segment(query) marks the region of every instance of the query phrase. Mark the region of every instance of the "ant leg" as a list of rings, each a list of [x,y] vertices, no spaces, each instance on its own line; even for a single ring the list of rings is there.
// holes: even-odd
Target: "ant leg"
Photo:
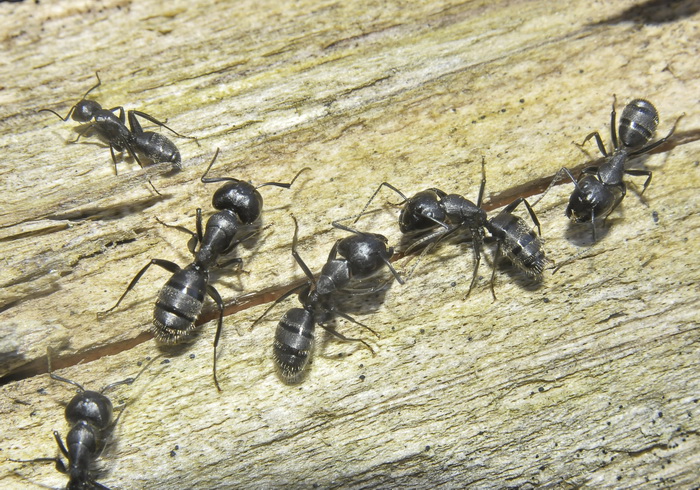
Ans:
[[[196,208],[196,237],[199,243],[203,243],[203,235],[202,216],[202,212],[201,208]],[[194,248],[196,248],[197,242],[193,246],[192,253],[194,253]]]
[[[380,335],[374,330],[368,326],[356,320],[356,319],[349,315],[333,308],[333,309],[329,310],[334,314],[339,316],[344,319],[353,323],[366,329],[376,336],[376,337],[380,338]]]
[[[588,166],[590,167],[586,167],[581,170],[581,175],[589,175],[598,176],[599,167],[593,166]]]
[[[555,175],[549,185],[545,190],[543,194],[537,199],[536,199],[532,205],[536,206],[546,195],[561,179],[563,175],[568,176],[577,189],[578,188],[578,184],[576,180],[573,176],[571,172],[566,167],[562,167]],[[591,168],[597,168],[595,167],[588,167]]]
[[[616,102],[616,96],[617,95],[613,94],[613,101],[612,105],[610,126],[611,138],[612,143],[614,149],[618,149],[617,125],[616,122],[616,108],[615,110]],[[607,156],[604,151],[604,156]]]
[[[469,297],[470,294],[477,281],[478,277],[478,270],[480,263],[481,256],[480,255],[480,249],[482,245],[482,241],[481,237],[478,232],[472,231],[472,239],[474,258],[474,269],[472,279],[467,294],[465,295],[465,299]]]
[[[111,112],[114,112],[118,110],[119,110],[119,112],[118,117],[121,123],[126,124],[124,107],[120,106],[117,106],[108,110]]]
[[[477,201],[477,207],[480,208],[482,207],[483,197],[485,189],[486,182],[485,171],[485,158],[486,157],[482,156],[482,169],[481,167],[482,178],[481,182],[478,196]]]
[[[114,166],[115,174],[116,175],[118,176],[118,170],[116,157],[113,144],[110,143],[109,147]]]
[[[359,342],[366,346],[374,356],[376,354],[369,344],[365,341],[361,339],[357,338],[353,338],[347,337],[341,334],[334,329],[328,326],[320,325],[323,329],[340,339],[344,341],[355,342]]]
[[[137,134],[141,132],[142,130],[140,125],[136,119],[136,115],[137,116],[141,117],[159,126],[163,127],[167,129],[176,135],[183,138],[192,139],[197,140],[197,138],[192,136],[186,136],[179,133],[174,130],[168,126],[164,123],[149,115],[140,111],[130,110],[128,112],[128,116],[130,127],[135,128],[131,131]]]
[[[9,458],[7,460],[9,461],[23,463],[46,462],[51,462],[55,463],[56,470],[63,474],[67,474],[68,472],[66,468],[65,464],[60,458],[48,457],[44,457],[42,458],[38,458],[27,460],[21,460]]]
[[[127,140],[120,142],[131,158],[133,158],[142,169],[144,166],[140,159],[138,157],[135,151],[131,145]],[[115,167],[115,174],[117,173],[116,166],[116,160],[115,156],[113,152],[112,144],[110,141],[110,149],[112,152],[112,157]],[[79,135],[74,142],[77,142],[80,137],[86,135],[87,131],[83,133],[79,134]],[[88,127],[92,130],[92,125]],[[155,191],[160,195],[157,190]],[[122,149],[118,151],[123,151]]]
[[[312,273],[301,257],[297,250],[298,236],[298,224],[296,219],[293,215],[292,218],[294,220],[295,228],[292,245],[292,254],[294,258],[298,264],[302,269],[307,277],[309,278],[312,283],[315,283],[315,279]]]
[[[524,198],[520,197],[515,200],[503,209],[502,213],[511,213],[520,203],[524,203],[534,224],[535,224],[538,230],[538,233],[541,237],[541,228],[540,223],[531,206],[528,201]]]
[[[593,239],[593,243],[597,242],[597,237],[595,223],[595,213],[594,209],[591,209],[591,220]]]
[[[275,186],[284,188],[289,189],[293,184],[299,176],[302,173],[307,170],[311,170],[311,167],[305,167],[298,171],[289,183],[271,182],[267,182],[259,185],[254,188],[258,189],[265,186]]]
[[[685,112],[678,117],[673,126],[667,135],[659,140],[655,142],[629,154],[630,157],[639,155],[645,153],[649,152],[666,142],[673,134],[675,132],[678,122],[685,116]]]
[[[286,299],[304,288],[309,286],[309,283],[304,283],[287,291],[276,300],[250,325],[249,331],[252,331],[255,326],[278,304]]]
[[[502,241],[498,239],[496,251],[494,257],[492,267],[492,273],[490,281],[490,287],[494,302],[496,301],[496,297],[494,287],[494,282],[498,259],[500,258],[500,254]]]
[[[188,249],[194,255],[197,245],[203,241],[202,220],[202,212],[201,208],[197,208],[196,213],[196,233],[183,226],[177,225],[171,225],[164,222],[157,217],[155,218],[157,222],[166,227],[171,228],[190,235],[191,239],[188,243]]]
[[[220,263],[217,263],[217,267],[224,268],[225,268],[232,264],[238,264],[242,267],[243,262],[242,258],[238,257],[234,258],[232,258]]]
[[[625,170],[624,172],[629,175],[636,176],[647,176],[647,180],[646,178],[641,194],[643,194],[647,188],[652,178],[652,173],[651,171],[643,170]]]
[[[139,159],[137,154],[135,150],[133,148],[130,143],[125,143],[125,148],[130,156],[135,160],[140,167],[140,168],[144,168],[144,166],[140,159]]]
[[[337,249],[338,245],[341,240],[340,239],[336,240],[336,241],[332,247],[326,262],[327,263],[331,261],[336,259],[337,255]]]
[[[577,145],[581,147],[585,145],[590,138],[595,138],[598,147],[600,151],[603,155],[605,157],[609,156],[605,148],[601,138],[598,132],[596,131],[595,131],[586,136],[586,137],[583,142],[579,145]]]
[[[457,225],[446,230],[442,230],[442,229],[435,231],[428,235],[419,239],[408,247],[403,253],[406,255],[415,249],[423,245],[424,243],[429,242],[429,243],[421,252],[413,266],[406,276],[404,282],[408,280],[413,274],[422,260],[424,256],[428,254],[441,240],[457,231],[461,229],[461,225]],[[410,262],[410,258],[405,264],[406,266]]]
[[[400,285],[404,285],[405,281],[396,270],[392,265],[389,259],[382,257],[384,258],[382,258],[385,264],[392,274],[396,280]]]
[[[58,446],[60,450],[66,458],[70,458],[68,450],[66,448],[58,431],[53,431],[54,436]]]
[[[110,490],[110,488],[103,485],[91,478],[90,477],[89,482],[94,488],[95,488],[99,490]]]
[[[171,225],[164,222],[157,217],[156,216],[156,221],[160,224],[166,227],[175,229],[184,233],[191,235],[192,238],[196,238],[198,239],[197,233],[193,232],[185,227],[184,226],[176,225]]]
[[[113,307],[101,313],[104,314],[108,313],[117,308],[129,291],[132,290],[151,265],[156,265],[173,274],[182,269],[179,266],[173,262],[161,259],[151,259],[151,261],[144,266],[136,275],[132,280],[125,291]]]
[[[223,301],[217,290],[212,285],[207,285],[207,292],[211,298],[215,301],[219,309],[219,315],[216,333],[215,335],[213,353],[213,377],[215,385],[218,391],[221,392],[222,390],[219,385],[216,373],[217,348],[222,330],[224,309]],[[243,334],[239,331],[239,335]]]
[[[94,124],[90,123],[83,129],[79,131],[78,130],[78,135],[75,140],[72,140],[71,143],[77,143],[81,137],[88,137],[90,134],[94,129]]]

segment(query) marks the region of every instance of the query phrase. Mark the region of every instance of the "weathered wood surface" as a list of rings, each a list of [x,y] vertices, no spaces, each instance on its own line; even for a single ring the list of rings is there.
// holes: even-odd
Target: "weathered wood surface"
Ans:
[[[99,464],[98,480],[113,488],[319,487],[578,487],[691,487],[700,485],[700,371],[698,364],[699,114],[699,2],[560,2],[237,2],[228,6],[201,2],[79,2],[0,4],[3,55],[0,96],[2,303],[0,315],[3,385],[0,487],[63,486],[67,480],[50,465],[7,462],[58,454],[51,430],[67,431],[61,407],[73,391],[43,374],[47,345],[59,350],[58,366],[88,361],[59,371],[93,389],[136,373],[137,362],[164,352],[172,362],[152,365],[135,385],[118,389],[113,398],[129,403]],[[192,345],[162,351],[146,334],[156,293],[168,274],[151,270],[118,310],[98,320],[97,313],[111,307],[135,272],[154,256],[187,264],[186,236],[157,224],[156,218],[192,228],[197,206],[208,216],[213,189],[198,180],[217,146],[223,150],[215,172],[257,182],[289,179],[300,167],[312,167],[292,190],[264,188],[266,229],[255,247],[241,249],[245,273],[221,273],[214,283],[230,305],[244,293],[269,301],[266,291],[281,291],[302,276],[289,254],[293,213],[300,221],[300,252],[316,271],[341,233],[328,229],[332,220],[358,212],[379,183],[386,179],[409,194],[431,186],[476,198],[481,155],[486,159],[488,209],[539,191],[561,166],[578,167],[599,157],[593,143],[583,152],[573,144],[595,129],[606,135],[613,92],[622,103],[638,96],[650,98],[661,112],[660,136],[684,113],[673,141],[639,162],[655,173],[642,202],[634,185],[598,244],[538,287],[505,266],[498,270],[495,303],[488,292],[488,260],[477,288],[464,300],[472,268],[469,245],[445,244],[423,261],[410,281],[348,311],[380,333],[380,340],[342,321],[339,329],[372,342],[376,356],[357,345],[323,338],[307,380],[296,388],[283,385],[273,373],[269,346],[276,321],[294,301],[281,305],[252,333],[246,329],[266,305],[250,307],[227,317],[219,355],[220,395],[211,382],[211,321]],[[183,154],[184,171],[166,178],[159,169],[139,170],[127,161],[115,177],[108,150],[91,139],[72,145],[75,125],[34,110],[47,106],[64,114],[92,84],[98,69],[104,84],[91,95],[108,108],[121,104],[151,113],[201,143],[174,138]],[[571,184],[558,186],[536,206],[550,258],[563,262],[589,242],[590,228],[569,226],[563,214]],[[367,218],[364,226],[398,241],[394,208]],[[149,189],[145,175],[150,175],[162,198]]]

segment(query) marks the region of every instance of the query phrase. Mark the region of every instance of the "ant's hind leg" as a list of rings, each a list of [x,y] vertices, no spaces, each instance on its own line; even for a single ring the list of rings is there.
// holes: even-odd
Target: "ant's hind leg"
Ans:
[[[186,136],[179,133],[174,130],[168,126],[164,123],[149,115],[140,111],[130,110],[128,112],[128,116],[130,127],[132,127],[132,132],[137,133],[141,131],[141,127],[136,118],[136,116],[142,117],[152,123],[167,129],[176,135],[183,138],[198,140],[193,136]]]

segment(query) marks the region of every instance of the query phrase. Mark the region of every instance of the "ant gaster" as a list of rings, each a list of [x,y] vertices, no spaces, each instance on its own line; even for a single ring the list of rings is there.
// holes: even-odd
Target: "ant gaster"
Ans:
[[[529,275],[535,277],[540,277],[546,261],[540,238],[530,228],[523,219],[513,214],[514,209],[521,204],[525,205],[532,220],[541,236],[540,223],[527,200],[521,197],[513,201],[494,217],[489,219],[482,205],[485,186],[485,161],[482,156],[482,179],[476,204],[462,196],[457,194],[448,194],[438,188],[430,188],[420,192],[409,198],[397,188],[386,182],[381,183],[359,215],[355,216],[355,222],[364,215],[367,208],[383,186],[395,191],[404,201],[399,218],[399,226],[402,233],[408,235],[430,232],[407,248],[406,253],[428,242],[432,242],[423,253],[427,252],[436,242],[450,235],[466,229],[471,236],[475,264],[471,282],[466,297],[468,297],[477,280],[481,254],[481,250],[485,235],[484,230],[488,230],[497,243],[497,247],[490,284],[492,295],[495,301],[494,281],[496,261],[502,252],[519,268]]]
[[[625,106],[620,119],[619,130],[616,131],[616,99],[614,95],[611,113],[610,130],[613,149],[612,153],[608,153],[597,130],[591,133],[584,139],[582,145],[594,137],[600,151],[605,158],[600,167],[592,166],[582,169],[578,182],[567,168],[563,168],[558,172],[550,186],[559,180],[562,172],[570,178],[575,187],[566,209],[566,216],[576,223],[591,222],[594,242],[597,238],[595,224],[597,220],[604,220],[620,204],[626,193],[626,186],[623,180],[624,174],[635,176],[646,176],[641,195],[647,189],[652,177],[652,171],[628,169],[624,166],[628,159],[651,151],[667,141],[673,134],[682,115],[678,118],[670,131],[665,137],[646,145],[651,140],[659,122],[658,112],[651,103],[643,99],[635,99]]]
[[[285,383],[292,384],[300,382],[307,366],[314,346],[314,331],[317,324],[333,335],[345,341],[360,342],[373,352],[372,348],[364,340],[346,337],[327,324],[337,315],[376,334],[372,329],[337,309],[334,303],[334,293],[343,291],[353,281],[361,281],[374,275],[386,265],[400,284],[405,283],[390,262],[394,249],[387,246],[387,239],[382,235],[362,232],[334,223],[334,227],[353,233],[353,235],[336,241],[317,280],[297,251],[298,235],[298,222],[293,216],[295,227],[292,248],[292,255],[309,280],[300,287],[294,288],[280,297],[253,323],[252,328],[278,303],[298,291],[302,308],[291,308],[284,315],[278,324],[273,345],[273,356],[278,373]],[[376,287],[360,291],[366,293],[377,291]]]
[[[170,163],[176,171],[181,168],[181,156],[175,144],[161,134],[143,130],[137,119],[138,116],[167,129],[180,137],[193,139],[197,138],[182,135],[146,113],[134,110],[128,111],[129,128],[127,128],[124,108],[121,105],[108,110],[103,108],[97,101],[85,99],[92,91],[101,85],[99,74],[95,72],[98,82],[85,93],[82,99],[71,108],[65,117],[50,109],[40,109],[39,112],[51,112],[65,122],[72,116],[73,121],[90,124],[87,129],[81,135],[93,131],[97,132],[100,137],[109,144],[110,150],[116,173],[117,165],[115,151],[122,152],[126,150],[133,159],[143,168],[143,164],[136,153],[141,153],[154,163]]]
[[[151,363],[146,364],[142,370],[135,377],[131,377],[107,385],[98,392],[83,389],[83,386],[74,381],[54,374],[51,369],[51,349],[47,348],[48,371],[51,379],[73,385],[78,388],[78,393],[70,400],[65,409],[65,417],[71,426],[64,443],[58,431],[52,431],[60,452],[68,461],[68,467],[60,457],[52,458],[48,457],[29,460],[10,460],[17,462],[54,462],[58,471],[69,476],[69,481],[66,488],[71,490],[94,489],[109,489],[98,482],[90,474],[91,465],[99,456],[104,448],[105,442],[118,420],[113,420],[113,404],[104,393],[120,385],[131,385],[144,371]]]
[[[115,305],[104,313],[116,309],[128,292],[132,290],[151,265],[158,266],[173,274],[159,293],[155,306],[152,330],[157,339],[166,343],[174,343],[194,329],[196,321],[202,311],[205,295],[209,295],[215,302],[219,311],[218,322],[214,341],[213,376],[216,387],[221,391],[216,374],[216,352],[222,329],[224,304],[219,292],[209,283],[209,273],[212,268],[241,262],[241,258],[235,258],[219,263],[219,258],[229,253],[245,238],[239,235],[258,220],[262,212],[263,200],[258,188],[271,185],[288,189],[306,168],[297,173],[290,183],[267,182],[256,187],[249,183],[230,177],[210,178],[205,177],[218,157],[218,149],[201,179],[202,183],[227,182],[215,192],[212,201],[213,207],[219,210],[208,219],[203,233],[201,208],[196,209],[196,234],[180,226],[173,226],[194,236],[188,247],[194,258],[193,262],[184,268],[171,261],[154,258],[137,273]]]

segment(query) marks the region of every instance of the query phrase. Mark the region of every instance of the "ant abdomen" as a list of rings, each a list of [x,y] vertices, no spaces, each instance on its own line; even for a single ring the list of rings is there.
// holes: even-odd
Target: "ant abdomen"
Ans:
[[[619,136],[623,145],[631,149],[639,148],[651,140],[655,132],[659,122],[658,112],[653,104],[643,99],[634,99],[624,107],[620,118],[619,129]]]
[[[136,133],[132,135],[132,141],[134,148],[145,156],[154,163],[170,163],[175,170],[181,170],[181,156],[179,150],[173,142],[163,135],[155,132],[148,131],[146,132]]]
[[[286,312],[278,324],[273,345],[273,354],[275,365],[279,374],[286,383],[292,384],[300,381],[307,365],[314,345],[315,320],[312,312],[302,308],[292,308]]]
[[[541,275],[547,260],[542,248],[541,240],[522,218],[509,213],[501,213],[490,221],[491,231],[496,238],[502,243],[502,251],[517,267],[529,275],[537,277]]]
[[[183,336],[195,328],[195,322],[202,309],[208,282],[208,274],[203,271],[197,269],[191,265],[174,273],[159,293],[154,310],[154,324],[151,330],[159,340],[168,343],[175,343]]]

